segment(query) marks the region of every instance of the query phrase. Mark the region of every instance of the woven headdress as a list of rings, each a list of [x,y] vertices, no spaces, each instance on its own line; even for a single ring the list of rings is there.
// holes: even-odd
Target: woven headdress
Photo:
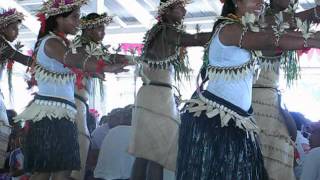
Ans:
[[[107,25],[111,23],[113,18],[112,16],[108,16],[107,13],[102,13],[104,14],[99,15],[95,18],[90,18],[89,16],[85,16],[81,18],[80,24],[80,28],[83,29],[89,29],[97,27],[101,25]]]
[[[24,20],[24,15],[16,10],[17,9],[7,9],[9,10],[4,10],[0,15],[0,28],[4,28],[8,25],[12,23],[16,23],[15,22]]]
[[[161,0],[160,3],[159,7],[158,8],[158,16],[159,16],[163,15],[168,8],[173,6],[174,5],[181,4],[185,6],[186,4],[191,3],[191,0]]]
[[[88,0],[49,0],[45,2],[44,2],[39,12],[45,15],[46,18],[50,18],[48,17],[68,12],[69,12],[78,7],[79,7],[88,2]]]

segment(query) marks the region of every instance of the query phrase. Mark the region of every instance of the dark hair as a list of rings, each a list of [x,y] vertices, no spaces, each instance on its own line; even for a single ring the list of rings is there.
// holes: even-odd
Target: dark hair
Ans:
[[[16,115],[17,117],[17,112],[16,111],[12,109],[10,109],[6,110],[6,111],[8,119],[10,125],[13,126],[14,122],[13,119]]]
[[[275,8],[273,7],[274,3],[273,5],[273,0],[269,0],[269,5],[271,9]]]
[[[49,34],[49,32],[50,32],[57,28],[58,24],[57,25],[56,19],[59,17],[68,17],[74,10],[60,14],[52,16],[50,16],[47,20],[46,18],[45,29],[43,33],[40,26],[40,29],[38,35],[36,44],[35,45],[34,51],[36,51],[36,50],[39,45],[41,37],[42,38]]]
[[[278,11],[282,11],[288,8],[292,2],[289,0],[287,0],[287,4],[288,2],[287,6],[280,6],[274,3],[280,1],[278,0],[270,0],[270,8],[273,9],[277,9]],[[297,3],[298,1],[299,0],[294,0],[294,2],[292,3]],[[278,7],[275,7],[276,6]]]
[[[223,6],[221,16],[225,17],[229,15],[227,14],[233,13],[231,14],[235,14],[236,10],[236,8],[234,3],[233,1],[235,0],[226,0]],[[212,34],[212,36],[218,26],[220,24],[225,20],[220,19],[216,21],[213,28]]]
[[[12,109],[10,109],[6,110],[6,111],[8,119],[12,119],[13,117],[17,116],[17,112],[16,111]]]
[[[102,16],[96,13],[91,13],[89,14],[88,15],[81,18],[81,19],[86,20],[92,20],[100,17]]]
[[[92,133],[96,128],[96,120],[95,116],[91,113],[87,112],[87,127],[90,134],[92,134]]]
[[[298,130],[301,130],[302,129],[302,125],[304,125],[304,126],[310,123],[308,121],[304,116],[304,115],[298,112],[290,112],[291,117],[293,118],[296,124]]]
[[[169,11],[174,9],[176,6],[182,4],[178,2],[176,3],[171,4],[168,8],[167,6],[167,9],[164,11]],[[166,13],[165,13],[161,15],[161,18],[162,22],[167,22],[168,21]],[[166,0],[161,0],[160,3],[161,6],[161,3],[165,3],[168,1]]]
[[[132,108],[124,108],[124,118],[125,122],[131,125],[132,117]]]
[[[9,27],[8,26],[16,23],[21,24],[22,22],[22,20],[20,19],[17,20],[9,23],[5,26],[3,27],[5,28]]]
[[[102,124],[108,123],[109,119],[110,121],[110,116],[105,115],[101,117],[100,120],[99,125],[104,125]]]
[[[83,20],[92,20],[102,17],[102,15],[95,13],[91,13],[86,16],[84,16],[80,19]],[[87,29],[91,29],[89,28],[85,29],[82,29],[82,32],[86,32]]]

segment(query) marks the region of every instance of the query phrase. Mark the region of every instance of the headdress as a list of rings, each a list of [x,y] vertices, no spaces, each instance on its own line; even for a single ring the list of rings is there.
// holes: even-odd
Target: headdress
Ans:
[[[46,27],[46,19],[47,19],[51,16],[53,16],[64,13],[69,12],[78,7],[79,7],[88,2],[88,0],[49,0],[45,2],[44,2],[38,14],[36,15],[41,23],[41,32],[44,32]]]
[[[44,2],[39,12],[45,15],[46,19],[52,16],[60,14],[71,11],[76,8],[79,7],[88,2],[88,0],[49,0],[45,2]]]
[[[192,0],[161,0],[160,3],[159,7],[158,8],[158,16],[159,16],[163,15],[168,8],[174,6],[172,5],[180,4],[185,5],[192,2],[190,1]]]
[[[87,29],[94,28],[96,27],[104,24],[107,25],[111,23],[113,18],[112,16],[108,16],[107,13],[102,13],[104,14],[98,15],[98,16],[94,18],[90,18],[89,16],[85,16],[81,18],[80,24],[80,28],[83,29]]]
[[[0,15],[0,28],[4,28],[8,25],[15,22],[24,20],[24,15],[16,10],[17,9],[7,9],[9,10],[4,10]]]

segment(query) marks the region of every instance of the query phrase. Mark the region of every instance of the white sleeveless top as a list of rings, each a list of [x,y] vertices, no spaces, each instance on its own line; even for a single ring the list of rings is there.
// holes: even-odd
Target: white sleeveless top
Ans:
[[[38,92],[39,95],[46,96],[61,98],[69,101],[74,103],[74,80],[66,81],[62,83],[57,83],[49,78],[38,77],[36,73],[36,78],[39,91]],[[37,64],[49,71],[55,73],[65,74],[72,73],[70,69],[65,67],[64,66],[64,65],[57,60],[54,59],[47,56],[44,49],[47,40],[51,38],[57,38],[53,36],[48,36],[42,40],[37,53]]]
[[[215,80],[210,80],[207,87],[207,90],[215,95],[224,99],[241,108],[246,111],[251,107],[252,93],[253,74],[249,73],[241,79],[234,79],[226,80],[222,78],[219,78]],[[224,67],[229,67],[238,66],[246,63],[251,60],[251,54],[249,51],[240,48],[236,46],[226,46],[222,44],[219,38],[219,32],[212,40],[209,49],[209,64],[213,66]]]

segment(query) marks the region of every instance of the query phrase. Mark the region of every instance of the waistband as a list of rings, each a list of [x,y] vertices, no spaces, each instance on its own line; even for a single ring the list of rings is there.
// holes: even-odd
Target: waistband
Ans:
[[[32,101],[40,100],[45,101],[49,101],[61,103],[66,104],[74,108],[75,110],[76,108],[76,107],[75,103],[69,101],[65,99],[55,97],[45,96],[44,96],[37,94],[34,96],[34,100]]]
[[[147,84],[148,83],[143,83],[143,86],[149,86],[147,85],[156,86],[164,87],[172,89],[173,87],[171,84],[167,83],[157,82],[151,81],[151,82]]]
[[[212,118],[218,116],[221,121],[221,127],[229,126],[229,122],[233,120],[235,126],[247,132],[258,132],[259,129],[252,115],[253,111],[252,107],[247,111],[246,111],[235,105],[213,94],[208,91],[202,91],[194,95],[191,100],[185,101],[188,103],[186,109],[189,113],[193,113],[193,117],[200,117],[203,112],[208,118]]]

